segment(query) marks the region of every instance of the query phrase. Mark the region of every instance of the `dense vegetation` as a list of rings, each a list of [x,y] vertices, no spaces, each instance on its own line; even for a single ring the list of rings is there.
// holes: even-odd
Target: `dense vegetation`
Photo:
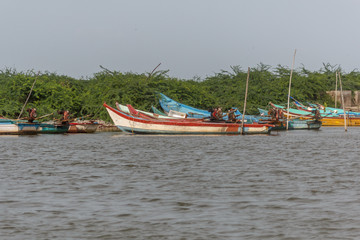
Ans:
[[[151,74],[147,73],[140,74],[128,72],[124,73],[106,69],[94,74],[90,79],[75,79],[67,76],[46,72],[35,73],[35,71],[19,72],[14,69],[5,69],[0,72],[0,115],[11,118],[17,118],[28,96],[35,79],[37,79],[27,104],[25,108],[36,107],[39,116],[54,113],[53,119],[59,109],[68,109],[75,117],[88,116],[94,119],[110,120],[105,109],[102,105],[104,101],[112,105],[117,101],[124,104],[130,104],[139,109],[149,111],[152,105],[159,107],[157,92],[161,92],[170,97],[181,102],[198,108],[207,109],[214,106],[221,106],[224,110],[237,105],[242,110],[244,98],[247,70],[237,66],[233,66],[230,71],[222,71],[202,80],[198,79],[186,80],[172,78],[167,75],[168,71],[157,71]],[[247,114],[257,114],[257,107],[265,108],[270,101],[277,103],[286,103],[287,99],[290,69],[280,65],[274,68],[264,64],[260,64],[250,70],[249,86],[247,104]],[[318,71],[310,71],[303,67],[293,71],[291,95],[301,101],[307,101],[325,103],[330,107],[334,104],[325,91],[335,90],[335,72],[342,69],[325,63],[323,68]],[[360,72],[353,71],[349,73],[342,72],[343,90],[360,90]],[[27,116],[26,112],[21,116]]]

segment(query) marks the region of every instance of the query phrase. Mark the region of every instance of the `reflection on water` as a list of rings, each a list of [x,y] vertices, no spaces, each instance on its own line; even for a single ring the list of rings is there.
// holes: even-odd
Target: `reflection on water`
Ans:
[[[356,239],[360,236],[359,203],[360,181],[358,177],[360,164],[357,150],[360,142],[360,128],[351,128],[345,133],[343,128],[323,128],[318,131],[294,131],[274,133],[269,136],[174,136],[128,135],[117,133],[22,136],[0,136],[1,149],[0,166],[0,239],[238,239]]]

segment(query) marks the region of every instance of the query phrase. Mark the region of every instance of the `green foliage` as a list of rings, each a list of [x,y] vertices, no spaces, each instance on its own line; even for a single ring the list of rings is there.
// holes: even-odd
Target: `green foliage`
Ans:
[[[67,76],[46,72],[35,73],[34,71],[18,72],[14,69],[5,69],[0,71],[0,115],[12,118],[17,118],[21,111],[35,80],[36,82],[25,109],[31,107],[37,107],[38,117],[65,109],[70,111],[74,117],[89,116],[94,119],[101,119],[111,121],[103,105],[104,101],[113,106],[116,101],[123,104],[130,104],[141,110],[150,111],[152,105],[159,107],[157,92],[161,92],[179,102],[198,108],[207,109],[211,107],[220,106],[225,110],[231,107],[237,107],[243,109],[247,72],[239,66],[231,66],[232,73],[223,70],[202,80],[195,77],[191,80],[181,80],[167,76],[168,71],[157,71],[151,74],[140,74],[129,72],[124,73],[110,70],[103,68],[103,71],[96,73],[90,78],[86,80],[78,80]],[[247,108],[247,114],[258,114],[257,107],[265,108],[269,102],[280,103],[287,103],[290,72],[289,68],[279,65],[273,69],[268,65],[261,63],[255,67],[250,69]],[[293,72],[291,95],[300,101],[325,103],[329,106],[334,103],[325,91],[335,90],[335,71],[341,71],[340,67],[328,64],[324,64],[323,68],[318,71],[311,71],[302,67]],[[354,70],[349,73],[342,73],[343,90],[360,90],[360,72]],[[27,116],[26,112],[21,116]]]

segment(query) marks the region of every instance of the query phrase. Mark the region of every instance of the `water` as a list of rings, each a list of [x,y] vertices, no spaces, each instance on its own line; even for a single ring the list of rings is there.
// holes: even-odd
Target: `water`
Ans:
[[[106,133],[70,135],[0,136],[1,153],[0,162],[0,239],[196,239],[360,239],[360,163],[359,158],[360,128],[350,128],[346,134],[342,128],[323,128],[319,131],[292,131],[275,133],[269,136],[133,136],[116,133]]]

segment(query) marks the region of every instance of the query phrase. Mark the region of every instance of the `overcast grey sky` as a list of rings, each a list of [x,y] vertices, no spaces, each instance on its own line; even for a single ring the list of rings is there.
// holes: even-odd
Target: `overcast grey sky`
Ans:
[[[0,69],[11,67],[21,71],[29,70],[54,72],[78,78],[90,76],[101,70],[99,65],[122,72],[132,71],[138,73],[150,72],[157,64],[162,63],[159,69],[170,70],[169,75],[180,78],[190,79],[196,76],[203,78],[221,70],[230,70],[230,66],[255,67],[261,62],[274,67],[279,64],[290,67],[295,48],[297,50],[295,67],[303,65],[310,70],[319,70],[323,63],[339,64],[346,72],[360,67],[360,33],[359,29],[360,17],[360,0],[354,0],[56,0],[0,0],[1,12],[0,16],[1,46]]]

